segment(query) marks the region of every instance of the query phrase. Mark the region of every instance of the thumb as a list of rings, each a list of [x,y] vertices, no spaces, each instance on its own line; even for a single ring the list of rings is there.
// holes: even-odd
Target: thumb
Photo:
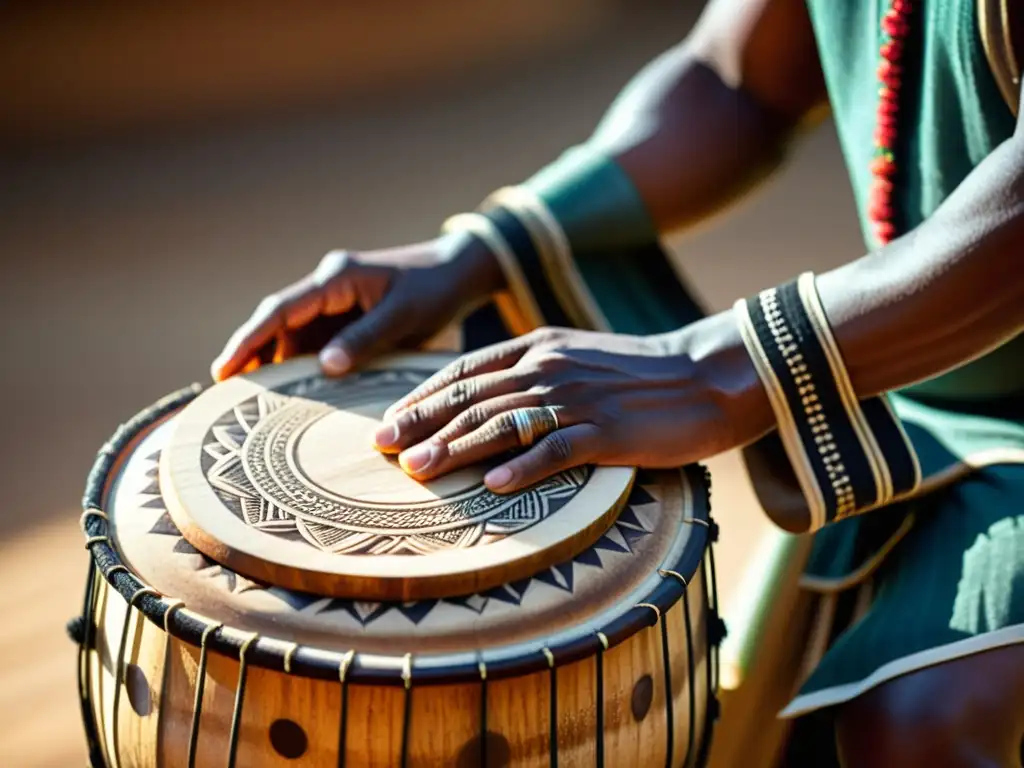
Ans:
[[[390,290],[377,305],[337,333],[322,349],[319,356],[321,366],[327,375],[342,375],[381,352],[391,349],[401,340],[410,324],[408,320],[408,301],[402,299],[400,291]]]

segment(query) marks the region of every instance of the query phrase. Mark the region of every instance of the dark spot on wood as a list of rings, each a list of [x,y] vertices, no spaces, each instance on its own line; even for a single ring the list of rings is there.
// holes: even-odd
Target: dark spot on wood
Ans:
[[[508,768],[511,763],[511,750],[507,738],[500,734],[488,731],[484,735],[486,750],[486,762],[481,763],[481,737],[477,736],[469,740],[459,752],[456,764],[458,768]]]
[[[638,722],[642,721],[646,716],[650,710],[653,699],[654,688],[652,676],[647,673],[637,681],[633,689],[631,700],[631,709],[634,719]]]
[[[151,699],[151,691],[142,669],[137,665],[129,663],[125,666],[124,683],[130,704],[134,712],[140,717],[144,717],[150,714],[152,706]]]
[[[269,731],[269,737],[274,750],[280,755],[288,759],[297,759],[305,753],[308,747],[308,740],[303,728],[293,721],[288,719],[278,719],[271,724]]]

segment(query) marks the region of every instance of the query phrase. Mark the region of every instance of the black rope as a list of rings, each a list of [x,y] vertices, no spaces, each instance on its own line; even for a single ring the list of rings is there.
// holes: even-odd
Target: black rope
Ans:
[[[97,724],[91,698],[91,674],[90,655],[94,641],[95,619],[95,601],[97,576],[95,561],[90,557],[88,568],[85,592],[83,603],[81,634],[79,640],[78,667],[79,698],[86,738],[88,757],[91,768],[104,768],[105,761],[99,739]]]
[[[347,753],[348,709],[348,668],[354,656],[353,650],[343,656],[338,668],[338,677],[340,685],[340,715],[338,745],[338,755],[337,768],[345,768]]]
[[[200,654],[196,678],[196,686],[192,720],[191,722],[187,762],[188,768],[195,768],[196,749],[198,740],[200,721],[202,710],[208,660],[208,652],[207,641],[209,636],[218,629],[220,625],[209,625],[203,632],[200,644]]]
[[[407,768],[409,757],[409,743],[412,714],[412,687],[411,664],[411,655],[406,655],[403,666],[403,676],[405,684],[404,700],[403,705],[403,719],[401,741],[401,764],[402,768]]]
[[[246,654],[252,643],[256,641],[258,635],[253,634],[246,640],[241,649],[239,657],[239,673],[231,723],[229,737],[229,750],[227,768],[234,768],[236,763],[238,739],[243,708],[248,669]]]
[[[709,564],[711,583],[711,590],[713,605],[712,610],[714,615],[721,624],[716,634],[720,636],[712,646],[713,676],[713,692],[718,692],[720,683],[720,647],[725,635],[723,622],[720,615],[717,588],[717,582],[713,540],[708,545]]]
[[[598,648],[596,658],[596,721],[595,748],[596,764],[597,768],[603,768],[604,764],[604,682],[603,667],[604,651],[607,641],[603,634],[598,633],[601,644]]]
[[[81,639],[79,684],[87,737],[92,751],[101,754],[98,720],[89,700],[89,657],[96,628],[93,618],[100,572],[113,590],[127,600],[145,585],[120,561],[109,535],[107,520],[100,509],[108,477],[118,458],[141,433],[197,396],[198,387],[169,396],[122,425],[102,448],[91,471],[83,501],[87,517],[83,526],[91,556],[90,571],[96,575],[86,586],[85,614],[73,623],[72,634]],[[179,616],[161,599],[143,595],[136,609],[173,636],[200,648],[200,674],[196,684],[196,700],[190,733],[188,766],[194,768],[202,710],[209,650],[233,656],[237,653],[243,668],[253,665],[279,670],[282,659],[266,646],[254,646],[246,657],[242,642],[229,636],[215,634],[221,625],[212,626],[195,618]],[[529,654],[511,664],[498,664],[497,678],[526,674],[543,668],[545,660],[549,668],[551,685],[549,750],[551,765],[557,766],[557,678],[553,656],[557,652],[563,663],[595,653],[599,655],[635,632],[638,616],[633,612],[616,620],[585,640],[574,640],[562,648]],[[399,682],[384,669],[372,666],[354,668],[352,680],[389,684]],[[344,766],[347,737],[348,679],[343,677],[338,766]],[[684,579],[681,592],[661,587],[649,596],[650,604],[666,612],[680,596],[687,599]],[[466,677],[470,665],[453,664],[424,671],[430,683],[442,676],[446,682]],[[315,659],[299,659],[299,674],[318,679],[329,679],[329,668]],[[706,547],[705,543],[692,542],[675,567],[692,573],[693,549]],[[597,719],[601,737],[597,750],[598,761],[603,763],[604,751],[603,734],[604,716],[603,701]],[[481,700],[481,723],[486,726],[486,696]],[[603,661],[597,670],[603,698]],[[486,731],[481,746],[481,756],[486,758],[487,748]],[[717,605],[717,584],[711,584]],[[103,757],[92,761],[102,768]]]
[[[484,662],[480,660],[479,665],[481,680],[480,719],[480,766],[487,766],[488,728],[488,692],[486,666]]]
[[[672,768],[673,762],[675,724],[674,719],[674,706],[672,686],[671,661],[669,643],[669,636],[667,622],[667,615],[661,615],[659,619],[661,632],[666,710],[666,737],[667,745],[666,764],[667,768]]]
[[[338,768],[344,768],[346,764],[347,746],[347,728],[348,706],[348,687],[346,683],[342,683],[340,687],[341,711],[339,729],[338,762],[337,761]]]
[[[705,605],[709,607],[709,616],[706,625],[706,637],[708,658],[705,666],[706,688],[706,712],[700,750],[697,757],[697,766],[704,766],[709,758],[710,750],[710,743],[718,713],[718,701],[715,691],[712,687],[712,662],[713,650],[716,640],[718,619],[717,613],[710,611],[708,567],[706,559],[702,559],[701,564],[704,599]]]
[[[687,748],[683,764],[684,768],[689,768],[692,760],[696,726],[695,670],[693,636],[688,589],[684,589],[682,597],[683,603],[684,623],[687,646],[688,690],[688,735]]]
[[[549,694],[549,762],[550,768],[557,768],[558,764],[558,718],[557,695],[557,670],[554,664],[554,657],[550,650],[546,648],[544,650],[548,660],[550,685]]]

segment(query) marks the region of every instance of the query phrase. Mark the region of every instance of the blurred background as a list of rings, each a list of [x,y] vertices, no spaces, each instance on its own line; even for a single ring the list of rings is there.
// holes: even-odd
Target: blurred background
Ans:
[[[0,482],[0,764],[17,768],[81,765],[84,756],[76,698],[73,649],[62,626],[80,607],[86,560],[77,523],[82,484],[96,451],[120,421],[172,389],[208,378],[208,363],[261,297],[306,272],[328,248],[385,246],[431,236],[446,215],[471,207],[497,186],[521,180],[588,133],[614,95],[645,62],[686,35],[704,4],[696,0],[358,0],[330,3],[213,0],[169,4],[52,2],[0,4],[0,325],[4,340]],[[731,218],[671,244],[695,284],[717,307],[806,268],[824,268],[859,255],[860,241],[835,137],[828,125],[801,145],[783,176]],[[726,600],[766,523],[757,514],[734,456],[713,461],[716,511],[724,526],[719,568]]]

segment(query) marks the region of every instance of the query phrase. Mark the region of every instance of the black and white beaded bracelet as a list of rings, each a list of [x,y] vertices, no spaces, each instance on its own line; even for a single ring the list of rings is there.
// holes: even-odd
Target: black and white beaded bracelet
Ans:
[[[855,394],[843,360],[819,298],[813,274],[808,272],[791,282],[736,302],[734,309],[745,346],[766,389],[776,418],[780,437],[807,503],[812,529],[891,503],[913,492],[920,483],[921,475],[915,452],[884,395],[860,401]]]

